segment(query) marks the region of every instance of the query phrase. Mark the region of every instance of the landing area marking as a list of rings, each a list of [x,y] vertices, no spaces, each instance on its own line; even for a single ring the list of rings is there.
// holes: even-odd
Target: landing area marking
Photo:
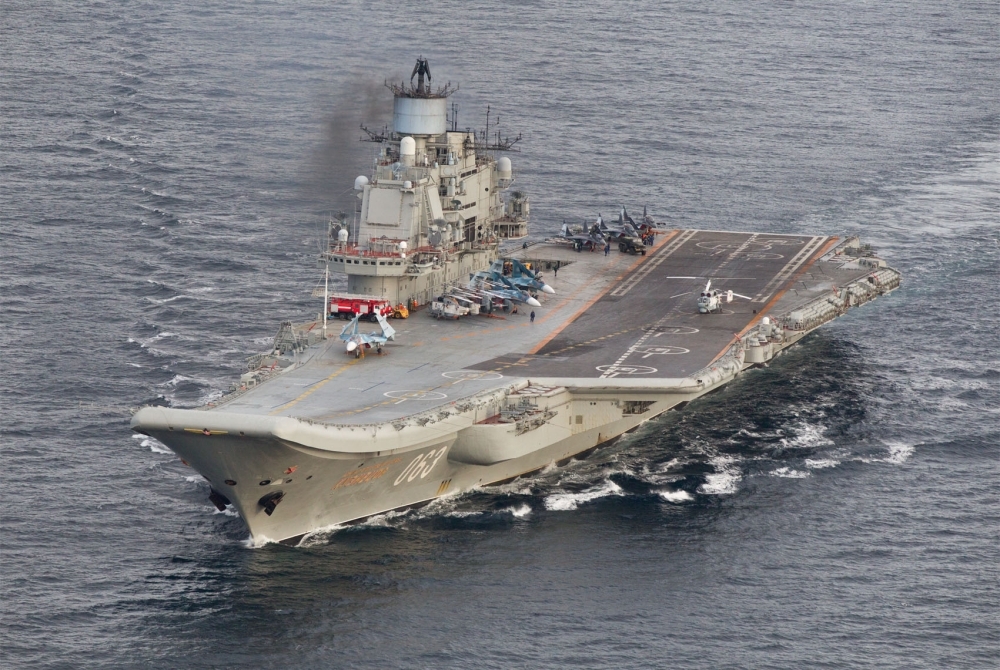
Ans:
[[[688,326],[670,326],[660,327],[651,326],[648,328],[644,328],[645,331],[653,333],[653,337],[657,337],[671,335],[691,335],[696,334],[701,331],[696,328]]]
[[[642,354],[642,358],[645,359],[654,355],[681,355],[690,353],[690,350],[682,347],[674,346],[644,346],[635,348],[634,352],[638,354]]]
[[[608,378],[615,377],[619,375],[631,375],[652,374],[657,372],[656,368],[638,365],[627,365],[612,364],[597,366],[596,369],[602,373],[601,378]]]
[[[493,371],[460,370],[462,371],[450,371],[442,373],[442,376],[446,378],[456,380],[456,382],[477,380],[492,381],[502,379],[503,375],[497,372]]]
[[[383,394],[386,397],[393,399],[398,400],[395,404],[399,404],[408,400],[442,400],[448,397],[446,394],[434,391],[412,390],[399,390],[395,391],[390,391]]]

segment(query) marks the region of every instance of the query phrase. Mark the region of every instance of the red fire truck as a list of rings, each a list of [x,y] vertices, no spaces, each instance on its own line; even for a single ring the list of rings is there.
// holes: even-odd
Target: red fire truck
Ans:
[[[362,319],[374,322],[376,312],[389,318],[393,313],[393,305],[387,300],[370,296],[343,294],[331,296],[329,303],[330,307],[329,312],[329,317],[350,320],[360,313]]]

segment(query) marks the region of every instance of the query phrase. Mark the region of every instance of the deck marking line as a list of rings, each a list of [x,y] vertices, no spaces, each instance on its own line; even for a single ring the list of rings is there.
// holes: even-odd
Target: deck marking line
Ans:
[[[827,243],[805,263],[801,267],[793,279],[789,282],[787,286],[774,295],[764,307],[758,310],[756,315],[743,327],[739,334],[741,338],[778,302],[801,275],[805,273],[814,262],[820,258],[838,241],[839,236],[829,237]],[[736,341],[735,336],[729,342],[712,360],[708,365],[712,365],[724,355]]]
[[[361,359],[355,359],[342,366],[327,377],[313,385],[293,400],[285,404],[270,412],[269,415],[274,415],[293,406],[310,395],[330,381],[345,371],[349,367],[357,363]]]
[[[611,365],[606,368],[602,373],[599,378],[603,379],[617,376],[617,374],[625,360],[639,347],[643,345],[648,338],[652,335],[656,328],[660,326],[669,318],[674,316],[672,311],[666,314],[649,329],[632,345]]]
[[[798,268],[803,263],[812,256],[814,251],[828,238],[824,236],[815,236],[810,239],[797,254],[796,254],[786,264],[768,283],[763,289],[754,296],[751,302],[767,302],[770,297],[773,290],[792,275]]]
[[[668,257],[678,250],[681,246],[696,235],[698,230],[687,230],[676,238],[672,235],[664,240],[664,242],[675,238],[660,249],[648,263],[629,277],[610,294],[614,296],[621,296],[626,294]]]
[[[614,286],[614,281],[611,284],[585,304],[565,322],[544,338],[533,348],[528,353],[532,355],[537,353],[546,345],[598,301],[606,295]],[[645,260],[651,260],[651,258],[641,257],[621,276],[625,277]],[[668,241],[681,231],[673,230],[664,238],[664,242]]]

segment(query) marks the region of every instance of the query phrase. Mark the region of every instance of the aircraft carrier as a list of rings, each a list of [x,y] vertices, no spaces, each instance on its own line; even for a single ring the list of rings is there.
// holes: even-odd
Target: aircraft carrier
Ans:
[[[528,199],[514,184],[509,152],[517,142],[486,131],[459,131],[446,106],[450,86],[431,89],[429,65],[421,59],[413,70],[418,83],[394,85],[394,129],[367,135],[381,147],[371,177],[358,177],[359,211],[332,225],[321,263],[325,272],[347,273],[349,292],[416,307],[406,319],[392,320],[396,338],[384,343],[383,353],[348,351],[331,321],[329,294],[324,290],[319,314],[302,322],[282,324],[271,351],[251,357],[248,370],[222,400],[194,410],[144,406],[133,416],[132,429],[162,441],[209,482],[212,502],[221,508],[231,505],[245,521],[256,543],[275,541],[296,544],[309,533],[521,477],[586,454],[655,417],[725,385],[748,368],[763,365],[817,327],[900,286],[900,275],[856,238],[657,228],[643,256],[594,245],[587,251],[563,236],[532,244],[520,241],[527,233]],[[464,288],[470,278],[500,260],[530,268],[555,293],[527,290],[532,302],[520,300],[505,287],[477,292]],[[433,318],[423,306],[445,294],[502,305],[504,309],[450,319]]]

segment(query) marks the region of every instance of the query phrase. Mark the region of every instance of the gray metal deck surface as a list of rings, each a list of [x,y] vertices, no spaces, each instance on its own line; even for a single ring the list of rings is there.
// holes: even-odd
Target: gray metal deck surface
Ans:
[[[834,263],[814,263],[835,242],[835,238],[704,231],[674,231],[660,236],[654,249],[644,257],[598,252],[575,252],[562,244],[537,244],[514,254],[528,260],[563,262],[557,276],[543,270],[556,295],[541,294],[535,323],[529,323],[530,307],[501,319],[479,316],[453,321],[432,319],[425,310],[393,323],[398,335],[385,354],[353,359],[336,337],[344,322],[330,322],[330,340],[302,354],[307,363],[217,407],[212,411],[293,416],[331,423],[364,424],[391,421],[527,377],[684,377],[713,362],[728,346],[734,337],[766,312],[781,313],[867,273],[864,269],[842,270]],[[714,286],[751,296],[753,301],[737,300],[726,305],[724,314],[697,314],[696,298],[710,277]]]

